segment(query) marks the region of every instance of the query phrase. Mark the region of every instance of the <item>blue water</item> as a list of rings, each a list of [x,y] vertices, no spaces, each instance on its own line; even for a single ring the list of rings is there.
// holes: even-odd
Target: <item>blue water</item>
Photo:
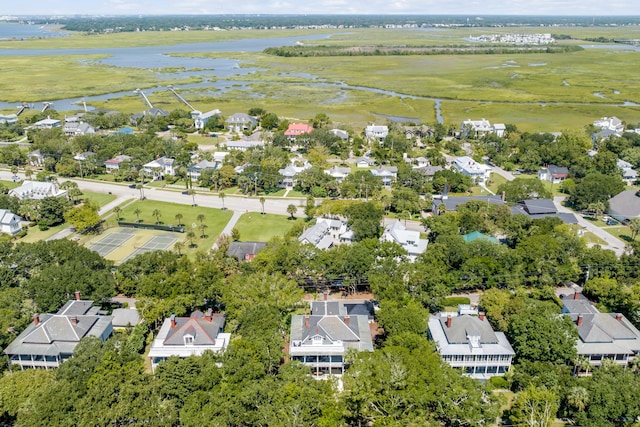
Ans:
[[[15,39],[41,38],[48,37],[57,37],[66,35],[66,33],[62,31],[53,31],[47,27],[42,27],[39,25],[33,25],[13,23],[4,22],[0,22],[0,40]]]

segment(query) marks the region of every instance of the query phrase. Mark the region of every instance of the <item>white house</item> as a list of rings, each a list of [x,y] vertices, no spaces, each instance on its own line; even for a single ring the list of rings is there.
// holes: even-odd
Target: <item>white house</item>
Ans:
[[[189,317],[177,317],[173,315],[165,320],[157,336],[152,343],[148,356],[151,360],[152,369],[154,372],[158,364],[170,357],[176,357],[185,358],[191,356],[199,356],[208,350],[218,353],[223,352],[228,346],[230,339],[230,333],[224,333],[225,315],[221,314],[212,314],[211,309],[204,313],[196,311]]]
[[[171,176],[175,175],[175,171],[174,167],[175,163],[175,159],[165,157],[161,157],[154,160],[143,165],[142,169],[148,176],[152,176],[154,180],[162,179],[166,174]]]
[[[633,166],[632,164],[621,159],[617,159],[617,167],[622,173],[623,180],[630,186],[634,184],[632,183],[637,180],[638,176],[638,172],[634,170]]]
[[[206,124],[212,117],[221,113],[220,109],[215,109],[205,113],[195,110],[191,112],[192,119],[194,120],[194,127],[199,130],[204,128]]]
[[[381,178],[383,186],[387,188],[390,188],[392,184],[397,178],[397,166],[380,166],[377,168],[370,170],[371,174],[377,177]]]
[[[18,365],[22,369],[34,368],[39,369],[49,369],[56,368],[63,362],[72,357],[76,346],[82,338],[90,336],[97,337],[103,342],[113,333],[112,316],[103,316],[98,314],[99,306],[93,306],[93,301],[80,299],[80,293],[76,292],[76,299],[69,301],[55,314],[38,314],[33,317],[33,321],[3,352],[8,356],[10,365]]]
[[[72,121],[70,122],[66,122],[63,127],[63,132],[68,136],[77,136],[82,135],[91,134],[95,133],[95,129],[90,125],[86,123],[82,122],[76,122]]]
[[[334,178],[337,182],[341,183],[344,179],[347,176],[351,173],[351,169],[347,167],[339,167],[334,165],[334,166],[329,169],[325,170],[324,171],[325,174],[329,175]]]
[[[202,171],[209,169],[212,170],[218,169],[222,163],[215,161],[211,161],[203,160],[199,162],[194,164],[193,164],[188,167],[188,174],[191,179],[197,182],[200,178]]]
[[[5,233],[12,235],[19,233],[22,229],[21,221],[20,217],[10,211],[6,209],[0,209],[0,232]]]
[[[246,151],[253,148],[264,147],[265,144],[264,141],[253,141],[239,140],[237,141],[228,141],[224,144],[227,150],[231,150]]]
[[[408,256],[411,261],[415,261],[416,257],[426,251],[428,243],[428,239],[420,239],[420,232],[418,231],[407,230],[405,226],[398,220],[386,226],[380,241],[393,242],[403,247],[408,252]]]
[[[38,129],[48,129],[57,128],[61,126],[61,121],[56,119],[51,119],[49,116],[45,119],[43,119],[34,123],[31,127],[31,128]]]
[[[463,156],[454,158],[453,163],[453,167],[459,172],[465,175],[471,176],[475,182],[479,183],[483,183],[489,178],[491,171],[491,167],[477,162],[468,156]]]
[[[478,138],[488,134],[492,133],[494,129],[489,121],[483,118],[480,120],[473,120],[469,119],[465,120],[461,123],[461,136],[464,137],[469,137],[469,136]]]
[[[38,200],[50,197],[62,197],[67,194],[67,190],[60,190],[58,184],[55,182],[42,182],[25,180],[20,187],[17,187],[9,191],[9,195],[17,197],[21,200]]]
[[[383,142],[386,137],[389,133],[389,128],[385,125],[377,125],[373,124],[369,125],[365,128],[365,135],[367,139],[376,140],[381,143]]]
[[[291,164],[282,169],[278,171],[282,178],[280,185],[285,188],[292,188],[296,184],[297,180],[295,177],[302,172],[312,167],[310,163],[305,159],[293,159]]]
[[[18,122],[18,115],[14,113],[13,114],[5,115],[0,114],[0,124],[6,124],[10,125],[15,124]]]
[[[120,165],[124,162],[129,162],[133,159],[130,156],[126,155],[119,155],[111,159],[109,159],[104,162],[105,168],[107,173],[114,173],[112,172],[117,171],[120,169]]]
[[[337,301],[325,301],[311,302],[311,315],[293,315],[291,321],[291,329],[289,351],[292,360],[300,362],[310,367],[313,374],[319,378],[325,378],[329,375],[343,375],[345,368],[345,362],[344,358],[348,349],[352,348],[358,351],[373,351],[373,345],[369,322],[369,316],[365,314],[353,314],[345,305]]]
[[[614,116],[610,117],[603,117],[594,121],[594,127],[599,128],[605,130],[610,130],[620,134],[624,131],[624,125],[621,120]]]
[[[556,184],[560,183],[569,177],[569,170],[565,167],[561,167],[554,165],[548,165],[547,167],[541,168],[538,172],[538,179],[543,181],[547,181]]]
[[[241,132],[247,130],[252,130],[256,127],[258,123],[258,119],[255,117],[245,113],[236,113],[227,118],[226,122],[230,131],[235,132]]]
[[[311,244],[320,249],[327,249],[339,243],[349,242],[353,240],[353,233],[344,221],[337,219],[322,217],[318,217],[315,224],[307,229],[299,236],[298,240],[302,243]]]
[[[429,323],[429,336],[436,344],[436,349],[444,361],[454,368],[462,369],[463,374],[476,379],[488,379],[494,376],[502,376],[510,370],[511,363],[515,353],[503,332],[495,332],[482,312],[477,316],[463,313],[459,308],[458,313],[440,313],[430,316]]]
[[[356,160],[356,167],[359,168],[369,168],[375,165],[375,160],[369,157],[365,156],[361,157]]]

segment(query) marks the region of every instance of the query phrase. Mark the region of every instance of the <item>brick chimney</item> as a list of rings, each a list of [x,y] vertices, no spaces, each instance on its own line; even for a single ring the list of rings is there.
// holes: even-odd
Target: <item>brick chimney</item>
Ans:
[[[75,291],[75,299],[78,301],[82,300],[81,299],[81,295],[80,291]]]
[[[622,321],[622,315],[621,313],[617,313],[615,317],[617,321]]]
[[[35,326],[38,326],[40,322],[40,319],[38,314],[35,314],[33,317],[33,321]]]
[[[479,312],[479,320],[484,321],[485,319],[485,313],[483,312]]]
[[[70,318],[71,323],[75,325],[76,324],[78,323],[78,319],[77,316],[74,316]]]
[[[309,322],[310,320],[309,315],[305,315],[304,319],[305,323],[305,327],[307,330],[310,326]]]
[[[576,290],[576,292],[574,292],[573,298],[574,300],[578,300],[579,298],[579,294]]]
[[[170,318],[171,322],[171,327],[172,329],[176,327],[176,321],[175,314],[172,314]]]
[[[580,313],[580,315],[578,315],[577,320],[576,322],[577,326],[581,326],[583,323],[583,317]]]
[[[210,307],[205,314],[204,317],[205,321],[209,322],[210,324],[212,321],[212,310]]]
[[[323,294],[323,300],[326,301],[328,300],[328,293],[326,292],[324,293]]]
[[[350,316],[348,315],[346,315],[344,319],[344,323],[348,325],[350,324]]]
[[[450,328],[452,325],[452,316],[450,315],[447,316],[447,320],[446,322],[447,328]]]

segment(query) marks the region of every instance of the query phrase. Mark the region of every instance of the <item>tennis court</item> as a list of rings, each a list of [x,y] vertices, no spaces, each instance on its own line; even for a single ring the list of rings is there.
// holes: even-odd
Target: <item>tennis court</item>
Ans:
[[[96,252],[103,257],[117,249],[122,246],[130,239],[134,236],[135,232],[134,230],[122,229],[124,230],[108,234],[97,242],[92,244],[89,249]]]
[[[177,240],[177,238],[171,235],[157,235],[146,241],[142,245],[135,249],[136,250],[121,261],[124,262],[140,254],[157,250],[165,250],[171,247]]]

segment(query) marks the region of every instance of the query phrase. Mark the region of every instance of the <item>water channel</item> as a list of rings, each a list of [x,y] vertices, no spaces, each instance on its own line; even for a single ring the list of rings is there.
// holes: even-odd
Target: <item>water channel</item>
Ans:
[[[43,50],[33,49],[12,49],[0,50],[0,57],[17,56],[86,55],[107,55],[98,62],[105,65],[156,70],[159,78],[190,77],[202,77],[202,82],[173,86],[177,90],[201,89],[211,91],[212,95],[219,95],[231,90],[249,90],[251,85],[262,81],[251,80],[251,75],[260,70],[256,68],[244,67],[236,60],[225,58],[196,58],[188,56],[173,56],[169,54],[181,54],[211,52],[259,52],[268,47],[277,46],[290,46],[304,40],[321,40],[332,35],[311,35],[294,37],[249,39],[221,42],[210,42],[141,47],[117,48],[94,48]],[[336,87],[336,97],[326,101],[327,103],[338,102],[346,97],[347,91],[352,90],[363,91],[405,99],[420,99],[434,101],[435,117],[440,124],[444,122],[441,110],[442,100],[437,98],[404,94],[392,91],[347,84],[343,82],[332,83],[320,81],[318,76],[301,73],[282,74],[288,77],[298,77],[308,80],[302,83],[309,86]],[[68,111],[81,110],[85,102],[88,110],[92,110],[91,102],[110,100],[132,95],[132,90],[112,93],[74,98],[41,100],[53,103],[52,107],[59,111]],[[166,85],[143,89],[147,95],[167,90]],[[398,121],[414,121],[418,118],[387,116],[379,114],[379,116]],[[18,103],[0,102],[0,109],[9,109],[16,108]],[[610,48],[636,50],[640,47],[614,45]],[[606,104],[610,106],[629,106],[637,104],[626,102],[619,104]],[[585,103],[569,103],[556,104],[571,105],[589,105]],[[34,103],[31,108],[42,108],[42,103]],[[584,48],[602,48],[602,45],[589,45]],[[301,84],[301,82],[281,82],[280,84]],[[6,25],[0,25],[1,29],[7,34]]]

